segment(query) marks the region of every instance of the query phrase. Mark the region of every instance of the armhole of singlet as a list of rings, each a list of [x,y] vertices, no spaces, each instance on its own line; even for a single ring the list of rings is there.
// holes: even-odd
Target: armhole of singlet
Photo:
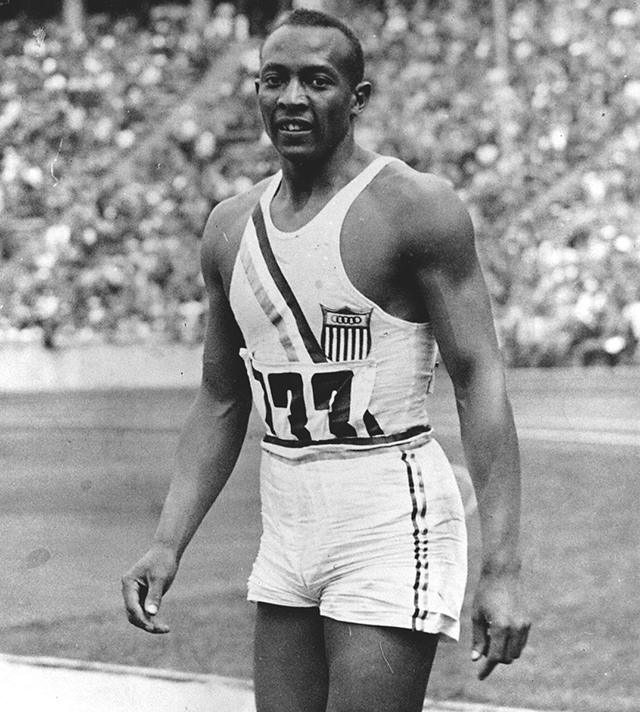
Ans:
[[[374,301],[357,289],[347,274],[342,258],[341,249],[341,237],[343,225],[350,208],[358,197],[387,165],[400,160],[393,157],[381,156],[364,169],[344,190],[349,189],[350,200],[346,200],[341,207],[346,207],[340,217],[340,227],[336,235],[333,247],[336,266],[344,283],[352,292],[354,296],[366,302],[370,307],[375,308],[380,317],[392,324],[417,331],[424,330],[430,331],[432,327],[430,322],[414,322],[406,320],[388,313]],[[369,176],[363,175],[369,171]],[[339,193],[341,200],[343,195]],[[380,165],[381,160],[385,162]]]
[[[361,171],[358,175],[333,197],[321,212],[330,207],[334,213],[341,216],[342,222],[352,205],[357,198],[384,169],[388,165],[394,162],[399,162],[399,159],[389,156],[379,156]]]

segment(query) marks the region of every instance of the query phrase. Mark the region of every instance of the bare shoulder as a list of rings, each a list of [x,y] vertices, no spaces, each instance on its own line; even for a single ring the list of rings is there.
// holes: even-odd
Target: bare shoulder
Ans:
[[[432,174],[419,172],[401,162],[395,161],[388,165],[373,184],[374,196],[377,205],[391,216],[392,223],[397,226],[396,238],[401,249],[413,258],[424,258],[433,264],[458,260],[466,254],[475,255],[473,226],[467,208],[448,182]]]
[[[203,273],[205,280],[211,275],[217,272],[224,276],[231,269],[237,253],[245,226],[261,196],[268,184],[270,179],[266,178],[247,191],[227,199],[216,205],[210,214],[204,230],[201,248],[201,256]]]

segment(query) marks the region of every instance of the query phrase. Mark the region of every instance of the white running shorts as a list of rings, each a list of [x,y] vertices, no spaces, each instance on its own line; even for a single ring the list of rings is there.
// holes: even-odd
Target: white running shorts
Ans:
[[[411,629],[458,640],[467,569],[465,514],[453,471],[438,442],[422,434],[408,442],[360,452],[342,448],[327,448],[321,456],[284,457],[264,446],[261,468],[261,488],[263,531],[259,552],[249,580],[248,600],[295,607],[319,607],[321,615],[343,622]]]

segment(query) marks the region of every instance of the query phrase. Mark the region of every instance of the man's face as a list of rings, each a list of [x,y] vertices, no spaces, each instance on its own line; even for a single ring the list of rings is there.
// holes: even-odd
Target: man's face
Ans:
[[[256,83],[259,104],[265,128],[276,149],[284,158],[297,163],[323,159],[330,155],[350,131],[357,104],[356,93],[349,83],[347,70],[350,46],[348,40],[339,30],[332,28],[298,27],[285,25],[274,32],[263,45],[260,75]]]

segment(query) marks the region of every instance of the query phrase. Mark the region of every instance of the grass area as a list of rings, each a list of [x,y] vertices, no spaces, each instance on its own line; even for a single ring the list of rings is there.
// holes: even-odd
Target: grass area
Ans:
[[[523,542],[525,553],[524,586],[534,621],[529,644],[522,658],[510,668],[501,668],[483,684],[474,679],[468,657],[470,642],[468,614],[460,646],[442,646],[431,690],[436,696],[583,712],[620,712],[640,709],[640,681],[636,673],[640,644],[640,631],[634,623],[640,620],[640,599],[637,595],[640,578],[639,524],[635,510],[640,494],[637,451],[610,448],[546,445],[523,443],[523,467],[528,476],[524,489],[525,511]],[[470,551],[473,560],[477,542]]]
[[[175,424],[188,405],[190,394],[137,393],[79,398],[71,404],[61,396],[58,405],[40,400],[39,416],[64,413],[67,424],[86,421],[93,412],[94,435],[68,430],[55,448],[53,437],[24,429],[17,440],[8,423],[0,431],[0,457],[5,473],[2,495],[13,512],[46,511],[61,531],[46,529],[51,559],[36,559],[41,532],[33,535],[17,557],[24,586],[33,598],[42,597],[57,579],[53,575],[68,554],[65,588],[47,594],[66,612],[47,616],[40,607],[29,620],[0,624],[0,650],[7,653],[54,656],[247,677],[251,675],[253,607],[244,600],[244,581],[256,547],[258,502],[255,478],[255,453],[245,453],[236,474],[186,556],[175,588],[164,602],[162,614],[173,628],[169,636],[153,637],[130,627],[119,607],[116,572],[124,570],[145,547],[169,473],[170,423]],[[550,443],[523,438],[522,449],[525,476],[523,538],[526,560],[525,587],[535,623],[524,657],[510,668],[501,667],[484,683],[478,683],[470,656],[468,600],[460,645],[441,645],[428,694],[435,698],[471,700],[577,712],[629,712],[640,709],[640,682],[636,672],[640,651],[640,547],[638,448],[588,444]],[[515,383],[516,416],[535,419],[545,415],[571,418],[629,417],[638,403],[638,383],[627,376],[623,390],[603,379],[582,379],[574,385],[541,375],[539,381]],[[83,542],[71,544],[81,508],[95,510],[94,537],[80,526],[75,533]],[[478,524],[471,522],[471,593],[477,572]],[[454,462],[461,462],[460,446],[454,435],[444,434],[440,440]],[[7,512],[0,516],[1,535],[17,550],[23,538],[2,526],[9,521]],[[155,434],[145,431],[139,439],[131,429],[147,422],[161,429]],[[34,484],[44,478],[47,497],[33,497]],[[0,584],[0,605],[9,610],[7,592]],[[113,422],[123,427],[114,442]],[[108,585],[114,590],[101,598],[98,592]],[[21,403],[17,400],[11,406],[19,416]],[[436,398],[434,408],[445,407]]]
[[[245,601],[244,590],[173,600],[169,596],[163,605],[161,616],[171,624],[171,634],[153,636],[135,628],[128,623],[123,612],[119,610],[63,619],[51,622],[37,622],[16,626],[0,631],[0,648],[2,652],[20,655],[36,655],[203,673],[210,673],[247,678],[251,676],[253,618],[253,605]]]

